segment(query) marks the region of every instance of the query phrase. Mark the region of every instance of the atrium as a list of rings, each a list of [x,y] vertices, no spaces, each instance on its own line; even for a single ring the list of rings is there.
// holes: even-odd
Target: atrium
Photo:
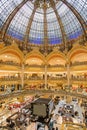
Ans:
[[[68,122],[64,120],[63,121],[60,128],[58,125],[58,130],[65,130],[65,126],[67,130],[86,130],[87,124],[86,120],[84,119],[87,112],[87,0],[0,0],[0,129],[9,129],[3,125],[9,117],[16,113],[18,116],[19,108],[21,112],[20,115],[24,114],[23,110],[27,104],[32,104],[32,102],[38,98],[45,98],[49,99],[50,98],[55,102],[56,99],[58,104],[54,103],[55,108],[51,114],[55,115],[55,111],[59,111],[61,107],[60,102],[61,101],[65,102],[62,107],[62,113],[65,110],[64,105],[73,105],[73,110],[77,102],[78,106],[76,108],[81,107],[77,110],[78,114],[82,120],[77,124],[70,120]],[[35,128],[30,128],[30,125],[28,124],[27,130],[32,130]],[[14,118],[9,120],[14,122]],[[12,130],[19,129],[18,128],[12,128]],[[75,110],[73,116],[75,116],[76,112]],[[44,128],[42,130],[46,130],[49,128]],[[84,115],[79,115],[81,112]],[[30,115],[27,115],[31,120]],[[69,128],[66,124],[70,125]],[[74,104],[70,103],[74,102]],[[39,130],[38,128],[35,130]]]

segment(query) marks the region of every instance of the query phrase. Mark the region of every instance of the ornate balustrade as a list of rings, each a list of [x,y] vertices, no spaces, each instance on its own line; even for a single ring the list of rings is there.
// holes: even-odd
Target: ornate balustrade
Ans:
[[[77,79],[77,77],[73,77],[72,79],[71,77],[71,80],[76,81],[87,81],[87,76],[86,78],[82,77],[78,77]]]
[[[61,130],[86,130],[86,126],[84,124],[80,124],[68,122],[66,122],[62,124]]]
[[[87,96],[83,95],[84,94],[79,94],[76,92],[68,92],[61,90],[58,91],[56,90],[57,91],[53,90],[55,91],[49,90],[40,90],[34,89],[36,90],[22,90],[15,92],[5,94],[1,94],[0,97],[0,101],[2,99],[9,98],[13,97],[20,96],[28,94],[35,94],[33,95],[37,94],[35,95],[39,94],[37,95],[42,94],[42,95],[45,94],[49,94],[54,95],[55,94],[68,96],[77,97],[83,99],[81,98],[86,99],[87,99]]]
[[[17,66],[21,66],[21,64],[11,61],[4,61],[0,60],[0,65],[8,65]]]
[[[70,67],[71,66],[75,66],[82,65],[87,65],[87,61],[83,61],[85,62],[77,62],[71,63]]]
[[[0,81],[17,81],[22,79],[19,77],[2,77],[4,78],[0,78]]]

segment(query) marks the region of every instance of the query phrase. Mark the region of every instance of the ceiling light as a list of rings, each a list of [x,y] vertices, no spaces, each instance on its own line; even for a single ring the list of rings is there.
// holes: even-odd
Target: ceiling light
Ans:
[[[5,59],[6,58],[9,56],[5,55]]]

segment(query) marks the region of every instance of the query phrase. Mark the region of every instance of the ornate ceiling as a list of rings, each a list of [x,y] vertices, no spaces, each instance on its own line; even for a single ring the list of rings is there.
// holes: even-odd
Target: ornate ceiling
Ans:
[[[5,38],[5,35],[8,35],[14,38],[21,40],[26,46],[30,43],[32,43],[41,45],[45,44],[46,46],[47,44],[52,45],[64,43],[65,47],[67,42],[67,41],[78,38],[79,37],[82,35],[86,38],[87,32],[87,0],[0,0],[0,28],[2,36],[2,38]]]

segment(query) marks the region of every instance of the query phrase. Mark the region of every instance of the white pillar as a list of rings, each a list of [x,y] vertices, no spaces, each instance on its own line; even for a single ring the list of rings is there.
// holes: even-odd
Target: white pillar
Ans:
[[[45,75],[44,73],[45,77],[45,89],[47,89],[47,65],[45,65]]]

